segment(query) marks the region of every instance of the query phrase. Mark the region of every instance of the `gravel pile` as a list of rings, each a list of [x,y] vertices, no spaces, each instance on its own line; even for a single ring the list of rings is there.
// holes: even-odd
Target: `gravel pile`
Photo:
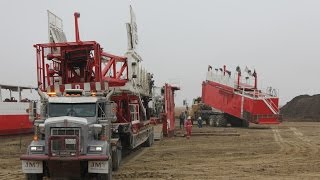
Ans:
[[[312,95],[314,96],[306,95],[301,95],[294,98],[281,108],[281,113],[284,119],[285,120],[292,121],[296,120],[307,121],[320,121],[320,94],[316,95]]]

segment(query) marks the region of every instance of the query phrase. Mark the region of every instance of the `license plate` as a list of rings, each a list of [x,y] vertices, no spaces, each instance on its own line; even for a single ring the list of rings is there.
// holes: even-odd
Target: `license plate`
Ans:
[[[109,171],[109,165],[108,161],[89,161],[88,164],[88,172],[91,173],[108,173]]]
[[[43,173],[43,162],[41,161],[31,161],[23,160],[22,163],[22,169],[23,173]]]

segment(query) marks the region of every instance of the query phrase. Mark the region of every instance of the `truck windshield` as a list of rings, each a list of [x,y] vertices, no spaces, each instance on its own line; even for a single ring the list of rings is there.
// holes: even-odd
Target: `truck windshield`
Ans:
[[[96,106],[94,103],[90,103],[72,104],[52,103],[50,104],[49,105],[49,116],[52,117],[66,116],[83,117],[94,117],[96,114]]]

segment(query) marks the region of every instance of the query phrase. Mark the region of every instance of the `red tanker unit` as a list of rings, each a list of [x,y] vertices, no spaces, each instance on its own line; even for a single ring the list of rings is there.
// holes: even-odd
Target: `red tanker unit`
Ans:
[[[269,87],[266,92],[263,92],[257,88],[257,74],[255,70],[253,72],[246,68],[245,71],[245,76],[241,74],[240,66],[237,68],[235,77],[231,76],[231,72],[227,70],[225,65],[224,68],[214,69],[209,65],[206,81],[203,82],[202,87],[202,99],[204,103],[210,106],[219,113],[210,117],[210,124],[217,126],[226,126],[227,124],[231,124],[231,126],[241,126],[248,127],[249,122],[257,124],[279,124],[279,109],[278,105],[279,101],[276,90]]]

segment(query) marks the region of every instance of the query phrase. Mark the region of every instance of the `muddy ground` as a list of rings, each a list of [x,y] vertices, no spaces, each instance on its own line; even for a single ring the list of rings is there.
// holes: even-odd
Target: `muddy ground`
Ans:
[[[0,136],[0,179],[3,180],[17,180],[24,179],[24,175],[22,173],[20,159],[19,161],[20,154],[24,153],[27,148],[27,144],[31,141],[33,136],[29,134],[30,135],[12,136],[6,137]]]
[[[178,136],[173,138],[167,138],[156,142],[151,148],[142,147],[125,157],[120,170],[114,173],[114,179],[205,179],[316,179],[320,179],[320,155],[319,151],[320,145],[320,123],[310,122],[285,122],[278,126],[252,126],[248,129],[236,128],[219,128],[205,127],[201,129],[194,127],[194,132],[202,132],[201,136],[194,136],[188,140],[181,136],[179,131]],[[0,154],[1,158],[0,173],[0,179],[24,179],[21,170],[21,165],[18,157],[20,153],[20,137],[14,137],[4,138],[2,137],[0,141],[1,145]],[[22,148],[25,148],[25,146],[32,136],[27,135],[22,137]]]

